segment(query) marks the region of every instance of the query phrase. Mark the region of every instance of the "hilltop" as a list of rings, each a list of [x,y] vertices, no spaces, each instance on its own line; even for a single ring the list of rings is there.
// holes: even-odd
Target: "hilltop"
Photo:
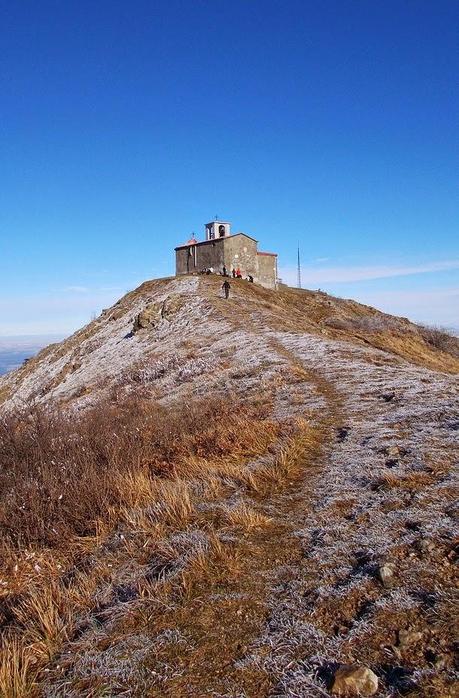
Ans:
[[[105,695],[197,697],[330,696],[339,689],[340,671],[358,668],[365,676],[367,696],[455,696],[451,622],[457,534],[454,503],[459,417],[459,345],[455,339],[346,299],[283,287],[274,292],[244,281],[233,281],[230,300],[221,297],[221,276],[187,277],[148,281],[63,342],[49,346],[15,372],[0,378],[0,425],[1,489],[3,665],[0,669],[0,691],[7,695],[85,696]],[[351,677],[350,696],[359,678]]]
[[[206,379],[209,389],[222,381],[231,382],[231,366],[254,372],[268,363],[277,363],[270,340],[274,333],[304,333],[330,341],[336,340],[362,347],[372,347],[420,366],[452,373],[459,372],[458,341],[446,337],[457,355],[439,350],[437,336],[403,318],[397,318],[350,300],[344,300],[323,293],[282,287],[278,292],[233,279],[233,292],[228,305],[220,295],[221,277],[191,276],[148,281],[126,295],[96,319],[64,341],[47,347],[18,370],[0,379],[0,405],[44,404],[48,402],[72,403],[77,407],[92,404],[113,388],[133,383],[154,385],[155,397],[168,398],[190,392],[190,383],[200,392],[200,385]],[[140,315],[140,326],[134,325]]]

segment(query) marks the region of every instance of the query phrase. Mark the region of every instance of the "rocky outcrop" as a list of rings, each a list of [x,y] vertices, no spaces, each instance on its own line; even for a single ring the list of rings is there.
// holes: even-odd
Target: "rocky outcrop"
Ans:
[[[150,303],[135,317],[132,331],[135,333],[142,329],[155,328],[159,325],[162,320],[169,320],[184,306],[184,298],[179,295],[173,295],[165,301],[161,303]]]
[[[181,310],[186,302],[186,298],[182,295],[179,294],[170,296],[163,304],[161,310],[162,318],[168,320]]]
[[[400,629],[398,633],[398,641],[399,647],[404,648],[408,646],[413,645],[421,641],[423,636],[421,632],[418,632],[411,629]]]
[[[135,333],[142,329],[153,328],[158,325],[162,318],[162,304],[152,303],[144,308],[135,318],[132,331]]]
[[[371,669],[365,666],[345,665],[340,668],[335,674],[334,681],[332,688],[332,694],[344,696],[370,696],[375,694],[378,690],[378,678]]]

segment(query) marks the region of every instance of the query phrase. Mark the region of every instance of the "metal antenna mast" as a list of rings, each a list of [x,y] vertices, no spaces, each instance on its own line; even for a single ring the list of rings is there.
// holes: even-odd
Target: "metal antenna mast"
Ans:
[[[302,287],[301,276],[301,272],[300,253],[300,247],[298,242],[298,254],[297,273],[297,286],[300,290]]]

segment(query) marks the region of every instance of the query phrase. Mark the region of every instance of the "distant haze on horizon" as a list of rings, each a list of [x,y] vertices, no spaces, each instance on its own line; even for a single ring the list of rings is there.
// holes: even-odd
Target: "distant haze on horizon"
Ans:
[[[279,253],[280,277],[295,286],[297,245],[301,248],[303,286],[359,301],[418,322],[456,328],[459,324],[459,100],[457,82],[459,71],[459,2],[442,0],[437,3],[391,0],[384,3],[332,0],[320,2],[265,0],[201,3],[102,0],[97,3],[26,2],[4,6],[0,25],[2,110],[0,188],[0,336],[69,334],[145,280],[174,274],[174,248],[194,234],[202,239],[204,224],[217,215],[259,240],[261,249]]]
[[[64,338],[62,335],[24,335],[20,336],[0,337],[0,376],[19,367],[25,360],[35,355],[39,350],[52,343],[60,341]]]

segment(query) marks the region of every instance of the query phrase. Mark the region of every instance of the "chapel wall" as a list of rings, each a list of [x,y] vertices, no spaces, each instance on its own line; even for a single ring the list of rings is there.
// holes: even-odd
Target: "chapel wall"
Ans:
[[[247,237],[241,235],[238,235],[227,238],[224,242],[225,250],[225,264],[230,275],[233,268],[237,269],[239,267],[244,278],[251,274],[255,278],[257,275],[257,242]]]
[[[267,288],[273,289],[277,288],[277,255],[257,254],[258,270],[257,280],[259,284]]]

